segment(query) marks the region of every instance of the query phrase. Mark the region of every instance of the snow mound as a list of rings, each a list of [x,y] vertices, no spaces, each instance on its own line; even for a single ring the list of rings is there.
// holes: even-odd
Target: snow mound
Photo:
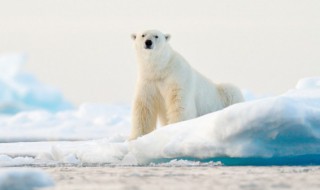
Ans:
[[[11,169],[9,170],[4,170],[0,171],[0,189],[3,190],[32,190],[36,188],[48,187],[54,185],[54,183],[50,176],[42,171],[37,169]]]
[[[45,85],[40,82],[32,75],[26,72],[22,68],[26,61],[26,55],[12,54],[12,55],[0,56],[0,90],[1,88],[0,97],[0,113],[13,114],[23,110],[41,109],[55,112],[72,108],[72,105],[64,99],[61,93],[57,90],[51,87]]]

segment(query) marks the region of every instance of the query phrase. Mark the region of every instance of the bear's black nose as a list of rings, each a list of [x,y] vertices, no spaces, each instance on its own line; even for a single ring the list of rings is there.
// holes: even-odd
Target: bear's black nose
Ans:
[[[146,40],[145,43],[146,47],[150,47],[152,45],[152,41],[150,40]]]

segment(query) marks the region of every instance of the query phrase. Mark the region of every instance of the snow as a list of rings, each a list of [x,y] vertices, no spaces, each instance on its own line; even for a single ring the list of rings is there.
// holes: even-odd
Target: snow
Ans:
[[[50,176],[42,171],[38,169],[8,169],[4,170],[0,170],[0,189],[3,190],[32,190],[36,188],[47,187],[52,186],[55,184],[54,183]]]
[[[43,109],[55,112],[56,111],[64,110],[72,108],[72,105],[64,99],[61,93],[56,89],[45,85],[40,82],[31,74],[23,70],[23,66],[26,62],[26,56],[22,54],[13,54],[9,55],[4,55],[0,56],[0,87],[1,91],[0,96],[0,113],[13,114],[23,110]]]
[[[0,86],[3,90],[0,94],[0,104],[18,108],[18,112],[10,115],[8,109],[2,109],[4,114],[0,114],[0,142],[6,142],[0,144],[0,165],[4,166],[48,164],[95,165],[99,164],[120,165],[144,165],[168,163],[173,166],[180,162],[188,165],[188,161],[198,163],[216,163],[220,161],[225,165],[285,165],[320,164],[320,77],[314,77],[301,79],[295,88],[282,95],[270,97],[261,97],[257,100],[250,91],[245,92],[249,101],[237,104],[216,112],[194,119],[162,127],[149,134],[132,141],[126,141],[130,131],[130,107],[123,105],[111,105],[84,103],[77,108],[65,109],[69,104],[63,100],[61,93],[36,81],[32,75],[24,73],[21,69],[22,57],[11,57],[1,58],[0,69],[3,74],[0,79]],[[12,62],[12,66],[8,67],[7,62]],[[33,97],[31,102],[27,97]],[[176,159],[180,161],[170,162]]]
[[[260,163],[281,164],[319,164],[320,142],[320,88],[299,90],[291,90],[283,95],[246,102],[234,105],[222,110],[191,120],[159,128],[155,131],[134,141],[126,141],[130,127],[127,120],[123,126],[123,135],[119,135],[117,125],[109,127],[105,121],[102,127],[110,128],[110,138],[89,141],[65,142],[41,142],[19,143],[8,143],[0,145],[0,154],[15,155],[28,155],[50,161],[73,164],[101,164],[124,165],[147,165],[151,163],[161,163],[180,158],[197,161],[220,161],[224,164],[228,163],[248,164]],[[90,106],[81,109],[82,116],[78,111],[80,123],[86,120],[91,124],[100,116],[99,112],[105,113],[102,108],[94,109]],[[121,121],[118,115],[115,123]],[[96,127],[88,127],[94,131]],[[105,118],[100,120],[107,121],[109,119]]]

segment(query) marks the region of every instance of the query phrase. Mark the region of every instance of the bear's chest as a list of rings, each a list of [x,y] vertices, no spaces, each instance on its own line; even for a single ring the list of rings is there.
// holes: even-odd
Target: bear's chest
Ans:
[[[155,92],[155,96],[157,96],[159,100],[164,100],[168,98],[174,91],[177,91],[179,85],[175,82],[170,80],[161,80],[163,81],[158,81],[154,83]]]

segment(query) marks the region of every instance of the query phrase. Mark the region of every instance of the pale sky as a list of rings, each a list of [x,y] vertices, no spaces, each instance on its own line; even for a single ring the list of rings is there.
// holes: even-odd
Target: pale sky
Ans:
[[[128,103],[132,101],[137,69],[133,46],[130,34],[141,30],[156,29],[171,34],[170,42],[173,48],[185,57],[193,67],[216,83],[223,82],[229,82],[258,94],[271,94],[276,95],[284,92],[293,87],[300,78],[311,76],[320,76],[320,0],[314,0],[213,0],[193,1],[179,0],[175,1],[171,0],[89,0],[30,0],[26,1],[16,0],[4,1],[0,2],[0,53],[15,52],[22,52],[27,54],[29,59],[26,69],[34,74],[43,82],[58,88],[64,93],[66,98],[76,104],[85,102],[120,103]]]

